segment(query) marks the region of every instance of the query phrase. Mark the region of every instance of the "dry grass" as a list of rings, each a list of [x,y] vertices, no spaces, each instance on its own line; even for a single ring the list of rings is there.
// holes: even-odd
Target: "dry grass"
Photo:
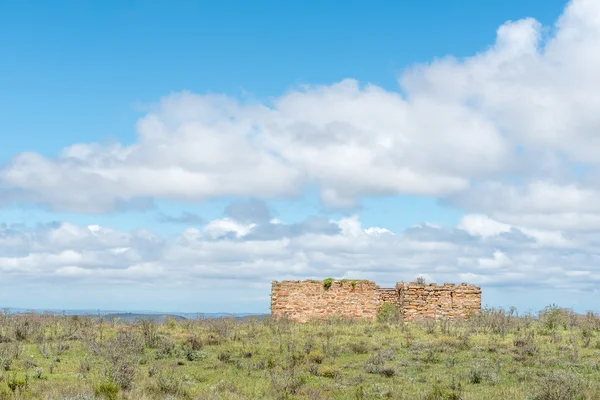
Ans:
[[[382,315],[378,322],[338,320],[299,324],[284,320],[230,319],[172,321],[162,324],[146,321],[129,324],[103,321],[97,318],[31,314],[23,315],[0,314],[0,399],[262,399],[538,399],[542,400],[600,399],[600,316],[593,314],[581,315],[552,306],[535,316],[518,316],[514,310],[489,309],[468,321],[431,321],[420,323],[404,323],[393,315]]]

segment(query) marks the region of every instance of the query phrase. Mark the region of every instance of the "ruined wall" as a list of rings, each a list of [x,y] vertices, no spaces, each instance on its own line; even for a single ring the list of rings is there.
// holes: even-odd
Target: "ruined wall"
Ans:
[[[393,288],[379,288],[378,291],[379,291],[380,297],[381,305],[385,303],[390,303],[395,305],[400,308],[400,298],[397,289]]]
[[[431,284],[418,284],[415,282],[408,283],[400,282],[396,286],[399,297],[399,304],[404,320],[433,319],[464,319],[481,310],[481,288],[464,283],[459,285],[447,283],[443,285]]]
[[[465,284],[457,285],[447,283],[443,285],[398,282],[395,288],[379,288],[373,281],[357,281],[341,280],[333,281],[330,287],[326,288],[323,281],[306,281],[285,281],[272,283],[271,312],[274,317],[286,317],[299,322],[330,317],[364,318],[370,320],[375,320],[379,311],[383,304],[390,303],[397,307],[405,320],[436,319],[463,319],[481,310],[481,288]]]
[[[375,319],[381,304],[380,294],[377,285],[370,281],[345,281],[334,281],[327,290],[324,286],[323,281],[285,281],[272,283],[271,304],[271,312],[273,316],[278,317],[284,316],[296,321],[305,322],[311,319],[320,319],[328,317],[339,317],[364,318],[371,320]]]

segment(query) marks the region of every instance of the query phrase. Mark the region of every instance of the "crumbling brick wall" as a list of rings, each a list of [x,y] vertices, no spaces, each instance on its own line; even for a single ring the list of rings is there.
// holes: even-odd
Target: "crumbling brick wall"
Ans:
[[[398,282],[395,288],[379,288],[374,282],[363,280],[359,281],[343,280],[332,281],[330,286],[325,285],[323,281],[307,280],[305,281],[285,281],[272,283],[271,304],[271,314],[276,317],[286,317],[299,322],[330,317],[364,318],[373,321],[384,303],[396,304],[404,320],[437,319],[445,318],[452,319],[464,319],[481,310],[481,288],[465,284],[457,285],[447,283],[443,285]]]
[[[399,302],[402,315],[404,320],[434,319],[465,319],[480,311],[481,307],[481,288],[464,283],[459,285],[448,283],[442,285],[438,285],[434,283],[425,285],[414,282],[409,283],[399,282],[396,286],[399,297]]]
[[[378,291],[379,291],[381,304],[382,305],[385,303],[389,303],[394,305],[398,307],[400,307],[400,298],[397,289],[393,288],[379,288]]]
[[[329,288],[325,288],[323,281],[308,281],[285,281],[272,283],[271,304],[271,312],[273,316],[278,317],[284,316],[296,321],[305,322],[311,319],[320,319],[328,317],[344,317],[363,318],[374,320],[381,305],[380,293],[376,284],[370,281],[334,281]]]

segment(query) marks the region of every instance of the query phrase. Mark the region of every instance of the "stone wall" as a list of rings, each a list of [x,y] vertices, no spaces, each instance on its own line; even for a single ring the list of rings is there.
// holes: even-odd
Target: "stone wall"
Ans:
[[[396,305],[398,308],[400,305],[400,297],[399,297],[397,289],[393,288],[380,288],[378,289],[380,296],[380,300],[382,304],[386,303],[390,303]]]
[[[465,284],[457,285],[447,283],[443,285],[398,282],[395,288],[380,288],[372,281],[335,280],[326,288],[323,281],[308,280],[304,281],[285,281],[272,283],[271,304],[271,312],[274,317],[286,317],[299,322],[330,317],[364,318],[371,321],[375,320],[382,305],[388,303],[396,305],[405,320],[438,319],[464,319],[481,310],[481,288]]]
[[[374,321],[381,304],[380,292],[376,284],[370,281],[334,281],[329,288],[325,288],[323,281],[308,281],[285,281],[272,283],[271,304],[271,312],[273,316],[278,317],[284,316],[296,321],[305,322],[312,319],[320,319],[330,317],[340,317],[365,318]]]
[[[399,282],[396,286],[399,297],[399,304],[404,320],[433,319],[465,319],[475,313],[479,312],[481,308],[481,289],[478,287],[465,284],[457,285],[446,283],[444,285],[428,284],[425,285],[414,282],[409,283]]]

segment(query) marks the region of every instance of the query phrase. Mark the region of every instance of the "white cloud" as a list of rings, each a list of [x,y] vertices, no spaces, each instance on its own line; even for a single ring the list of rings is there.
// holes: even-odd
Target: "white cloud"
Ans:
[[[326,206],[353,207],[364,196],[415,194],[440,197],[469,211],[484,213],[503,223],[543,229],[600,229],[600,179],[591,179],[600,173],[599,139],[600,77],[600,7],[596,1],[576,0],[569,4],[549,35],[537,20],[529,18],[508,22],[498,28],[496,42],[487,50],[460,60],[449,56],[407,69],[399,79],[403,95],[371,85],[362,86],[352,78],[324,86],[307,86],[287,92],[266,104],[243,103],[227,96],[181,93],[167,96],[137,123],[137,140],[133,145],[82,143],[67,147],[58,157],[50,158],[34,153],[21,153],[0,171],[0,180],[6,189],[5,201],[22,200],[46,205],[54,209],[88,213],[101,213],[120,208],[148,206],[150,198],[192,201],[223,196],[284,197],[299,195],[307,185],[317,187]],[[582,178],[579,170],[586,170],[590,178]]]
[[[136,199],[155,198],[194,200],[222,196],[250,196],[267,197],[297,195],[304,184],[313,184],[321,188],[321,197],[328,205],[349,206],[362,196],[403,193],[434,195],[447,194],[466,187],[471,176],[499,170],[509,155],[507,145],[493,124],[462,105],[420,100],[407,100],[398,95],[370,85],[363,88],[354,80],[346,80],[336,84],[287,93],[274,101],[274,107],[237,104],[233,99],[184,93],[170,96],[138,123],[138,142],[130,146],[89,144],[77,144],[67,148],[58,158],[47,158],[35,153],[20,153],[0,174],[3,183],[17,191],[24,200],[45,204],[55,209],[89,213],[98,213],[125,206]]]
[[[231,233],[238,237],[242,237],[248,234],[256,224],[243,224],[229,218],[222,219],[209,222],[204,228],[204,232],[213,239],[221,237]]]
[[[478,235],[484,237],[493,236],[510,231],[510,225],[497,222],[484,215],[469,214],[462,218],[458,227],[473,235]]]
[[[217,235],[191,227],[173,239],[162,239],[146,231],[120,232],[97,226],[93,235],[87,227],[63,224],[34,228],[2,229],[0,237],[17,239],[0,241],[0,249],[5,255],[0,260],[0,266],[7,284],[13,279],[19,282],[47,282],[51,280],[92,282],[96,285],[115,285],[194,286],[213,280],[241,281],[256,285],[268,284],[273,279],[291,279],[335,277],[366,277],[382,282],[410,280],[421,274],[436,282],[467,280],[490,287],[507,285],[516,286],[558,286],[563,290],[591,290],[600,283],[600,272],[597,261],[600,257],[600,238],[596,236],[583,236],[559,243],[547,239],[548,232],[538,231],[536,237],[523,233],[517,227],[487,229],[480,226],[503,226],[491,220],[477,221],[476,217],[466,217],[460,225],[465,228],[448,228],[424,225],[393,233],[382,227],[363,227],[357,216],[332,221],[340,230],[324,232],[319,226],[291,236],[252,239],[237,221],[214,221],[206,225],[224,227]],[[61,248],[53,246],[57,237],[61,237]],[[219,233],[235,232],[233,236]]]
[[[493,252],[492,256],[489,258],[481,258],[478,260],[479,266],[485,269],[496,269],[504,267],[508,267],[513,264],[512,260],[503,252],[498,250]]]
[[[137,123],[137,137],[133,145],[85,143],[72,144],[54,158],[35,153],[20,153],[0,170],[0,203],[31,202],[57,210],[84,213],[102,213],[133,207],[148,207],[154,198],[194,202],[215,197],[285,198],[300,195],[305,188],[316,188],[325,206],[353,207],[364,197],[405,194],[431,196],[468,213],[454,229],[424,223],[396,233],[382,227],[363,227],[356,215],[335,221],[317,217],[295,224],[286,224],[273,217],[260,199],[230,205],[224,218],[205,223],[199,215],[162,216],[163,222],[204,225],[184,230],[177,238],[167,239],[148,231],[124,232],[96,225],[86,227],[66,223],[31,229],[0,229],[0,270],[9,275],[40,279],[53,275],[62,279],[104,279],[117,282],[199,282],[212,279],[240,279],[261,283],[270,278],[355,275],[391,281],[423,274],[437,281],[463,279],[488,285],[551,285],[565,289],[590,289],[599,282],[600,182],[600,73],[600,1],[573,0],[550,31],[531,18],[507,22],[498,28],[496,40],[490,47],[470,57],[459,59],[449,56],[409,68],[399,77],[400,91],[392,91],[348,79],[328,85],[296,88],[263,104],[245,103],[226,96],[179,93],[165,97]]]
[[[600,99],[600,6],[593,0],[575,0],[569,4],[549,35],[532,17],[508,22],[498,28],[496,42],[486,50],[460,60],[450,56],[407,69],[399,79],[403,95],[371,85],[362,86],[352,78],[324,86],[305,86],[274,98],[267,104],[242,103],[225,95],[170,94],[137,123],[137,140],[133,145],[82,143],[68,147],[55,159],[32,153],[21,153],[0,171],[0,180],[9,190],[4,198],[44,204],[54,209],[90,213],[103,213],[117,208],[147,206],[147,199],[157,198],[192,201],[223,196],[285,197],[299,195],[306,184],[318,187],[324,204],[337,207],[355,206],[363,196],[414,194],[442,197],[451,196],[449,201],[513,225],[520,216],[543,228],[544,215],[556,215],[566,228],[587,219],[589,226],[600,227],[599,184],[567,171],[580,168],[596,171],[600,165],[598,130]],[[518,174],[524,183],[514,183],[514,175]]]

